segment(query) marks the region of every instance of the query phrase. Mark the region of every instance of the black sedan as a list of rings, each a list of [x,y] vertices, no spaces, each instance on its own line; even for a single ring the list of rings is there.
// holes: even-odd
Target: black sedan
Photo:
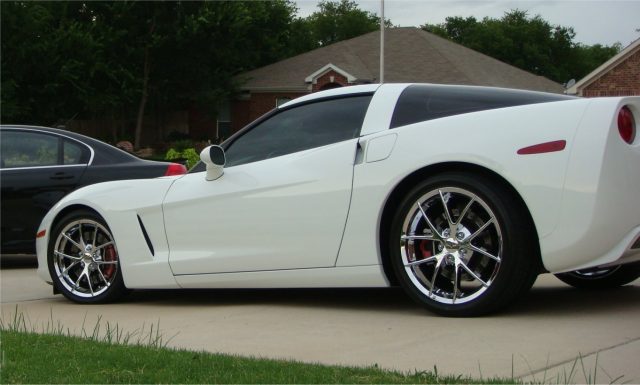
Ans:
[[[1,245],[0,254],[35,254],[35,236],[41,220],[52,206],[68,193],[80,187],[104,181],[129,179],[150,178],[182,174],[186,173],[186,168],[180,164],[144,160],[103,142],[75,133],[58,129],[28,126],[13,126],[5,125],[0,127],[0,156],[1,160],[0,175],[1,197]]]

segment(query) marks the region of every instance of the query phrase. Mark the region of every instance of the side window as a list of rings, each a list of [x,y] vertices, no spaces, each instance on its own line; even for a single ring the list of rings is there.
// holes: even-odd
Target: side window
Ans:
[[[86,148],[79,144],[68,140],[64,140],[63,147],[63,164],[67,165],[76,164],[86,163],[89,159],[85,159]]]
[[[226,150],[227,163],[228,167],[271,158],[351,139],[358,136],[372,95],[367,95],[321,101],[285,110],[260,123],[233,142]]]
[[[8,168],[49,166],[58,164],[59,146],[59,139],[55,136],[44,134],[30,132],[10,131],[2,131],[1,136],[1,148],[2,168]]]

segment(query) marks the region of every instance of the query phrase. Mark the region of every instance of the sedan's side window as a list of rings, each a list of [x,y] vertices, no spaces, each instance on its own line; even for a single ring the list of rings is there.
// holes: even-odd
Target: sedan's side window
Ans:
[[[29,132],[19,132],[3,131],[1,134],[1,148],[2,168],[8,168],[49,166],[58,164],[59,146],[59,140],[56,136]]]
[[[227,166],[233,166],[271,158],[322,146],[354,138],[359,135],[367,109],[372,97],[370,94],[350,97],[326,100],[294,107],[280,112],[257,125],[233,142],[226,150]]]
[[[68,165],[85,163],[83,158],[86,151],[80,144],[73,142],[69,140],[65,140],[63,146],[63,164]]]

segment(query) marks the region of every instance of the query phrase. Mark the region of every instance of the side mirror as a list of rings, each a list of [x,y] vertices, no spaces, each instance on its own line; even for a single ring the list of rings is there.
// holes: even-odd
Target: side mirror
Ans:
[[[200,154],[200,158],[206,166],[206,180],[210,181],[215,180],[219,178],[223,175],[223,169],[226,162],[226,159],[224,151],[221,147],[216,145],[205,147]]]

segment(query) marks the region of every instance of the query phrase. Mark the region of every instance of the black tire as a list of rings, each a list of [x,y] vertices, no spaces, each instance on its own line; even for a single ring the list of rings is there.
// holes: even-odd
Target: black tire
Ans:
[[[410,297],[431,311],[446,316],[476,316],[490,313],[509,305],[531,288],[540,270],[539,248],[532,223],[523,206],[509,189],[486,177],[460,172],[449,172],[430,177],[407,193],[397,209],[392,223],[389,250],[394,271],[400,284]],[[456,234],[451,233],[453,227]]]
[[[562,281],[574,287],[581,289],[607,289],[616,288],[632,282],[640,277],[640,263],[635,263],[604,268],[597,268],[557,274],[555,276]]]
[[[93,211],[85,210],[78,210],[63,217],[54,227],[50,237],[48,248],[48,268],[55,288],[67,298],[75,302],[89,304],[110,302],[119,298],[127,291],[122,276],[116,244],[109,228],[103,219]]]

